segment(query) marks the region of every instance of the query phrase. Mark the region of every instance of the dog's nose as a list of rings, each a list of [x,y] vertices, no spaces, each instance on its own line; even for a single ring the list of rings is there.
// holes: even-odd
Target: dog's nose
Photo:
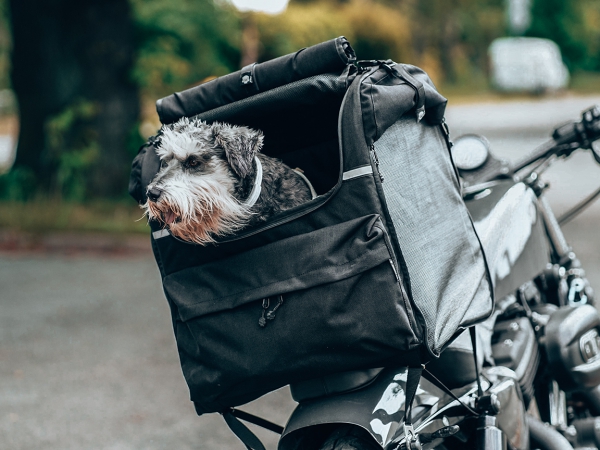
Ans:
[[[149,190],[147,194],[149,199],[154,202],[158,201],[158,200],[161,195],[163,191],[160,189],[155,187],[150,190]]]

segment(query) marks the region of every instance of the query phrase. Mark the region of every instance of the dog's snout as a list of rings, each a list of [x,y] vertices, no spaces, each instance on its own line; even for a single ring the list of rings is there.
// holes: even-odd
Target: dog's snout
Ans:
[[[150,189],[147,194],[149,199],[150,200],[154,202],[158,201],[163,191],[160,189],[156,187]]]

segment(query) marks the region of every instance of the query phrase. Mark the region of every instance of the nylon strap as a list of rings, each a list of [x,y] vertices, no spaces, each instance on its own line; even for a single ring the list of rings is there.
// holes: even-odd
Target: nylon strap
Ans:
[[[284,429],[283,427],[267,420],[244,411],[243,411],[232,408],[222,412],[222,414],[224,419],[231,430],[242,442],[248,450],[265,450],[264,446],[257,436],[238,419],[240,419],[279,434],[283,433]]]
[[[424,368],[424,377],[446,393],[450,396],[460,404],[466,409],[470,411],[473,414],[477,416],[478,414],[476,411],[466,404],[461,401],[459,397],[455,395],[452,391],[428,370]]]
[[[261,427],[278,434],[282,434],[284,430],[284,427],[257,416],[244,411],[232,408],[231,411],[232,415],[240,419],[253,424]]]
[[[408,73],[406,69],[402,65],[398,64],[394,64],[391,69],[396,71],[401,78],[410,86],[415,90],[415,102],[416,100],[415,110],[418,123],[424,117],[425,113],[425,90],[423,84],[418,80]]]
[[[476,376],[477,380],[478,394],[479,399],[483,396],[483,392],[481,382],[480,374],[479,370],[477,353],[476,336],[476,330],[474,325],[469,328],[473,350],[474,359]]]
[[[239,438],[242,443],[246,446],[247,450],[266,450],[262,443],[255,434],[251,431],[238,419],[234,416],[231,410],[229,410],[222,413],[224,419],[229,427],[235,435]]]
[[[409,367],[408,369],[406,387],[406,397],[404,423],[406,425],[412,425],[412,408],[414,400],[421,376],[425,366],[420,366],[418,367]]]

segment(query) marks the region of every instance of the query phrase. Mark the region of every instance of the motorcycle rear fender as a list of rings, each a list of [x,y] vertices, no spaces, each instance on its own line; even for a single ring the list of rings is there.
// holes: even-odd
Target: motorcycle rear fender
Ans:
[[[278,446],[278,450],[298,450],[305,447],[307,439],[330,432],[332,424],[351,424],[365,429],[382,448],[393,448],[403,439],[403,424],[407,367],[383,369],[372,382],[363,388],[349,392],[304,401],[300,403],[290,417]],[[497,395],[502,405],[502,409],[497,417],[498,427],[504,431],[513,448],[523,450],[528,447],[528,431],[522,399],[514,371],[503,367],[484,369],[482,380],[484,389]],[[465,418],[464,414],[465,410],[450,396],[425,378],[421,378],[413,404],[413,421],[416,431],[432,432],[445,426],[458,424]],[[464,402],[470,403],[477,390],[476,383],[471,384],[452,391]]]

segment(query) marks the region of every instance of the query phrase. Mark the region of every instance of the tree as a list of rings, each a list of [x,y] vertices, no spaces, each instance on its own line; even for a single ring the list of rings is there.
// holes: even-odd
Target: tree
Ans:
[[[224,1],[214,0],[132,0],[137,36],[138,56],[134,71],[134,76],[144,95],[154,100],[158,97],[169,95],[178,90],[182,90],[198,83],[207,78],[223,75],[240,68],[241,20],[236,8]]]
[[[33,174],[39,188],[48,191],[69,177],[69,163],[85,176],[86,192],[94,196],[112,197],[122,195],[125,191],[130,156],[126,151],[127,140],[138,117],[139,109],[137,87],[130,81],[130,73],[134,60],[134,35],[128,0],[9,0],[13,47],[11,81],[18,101],[20,113],[20,130],[15,169],[28,171]],[[73,166],[82,152],[87,152],[82,164]],[[46,135],[49,125],[54,136]]]
[[[532,7],[532,22],[526,34],[532,36],[546,38],[554,41],[560,48],[567,65],[572,69],[580,68],[586,57],[586,31],[583,26],[584,21],[582,5],[585,3],[581,0],[534,0]]]

